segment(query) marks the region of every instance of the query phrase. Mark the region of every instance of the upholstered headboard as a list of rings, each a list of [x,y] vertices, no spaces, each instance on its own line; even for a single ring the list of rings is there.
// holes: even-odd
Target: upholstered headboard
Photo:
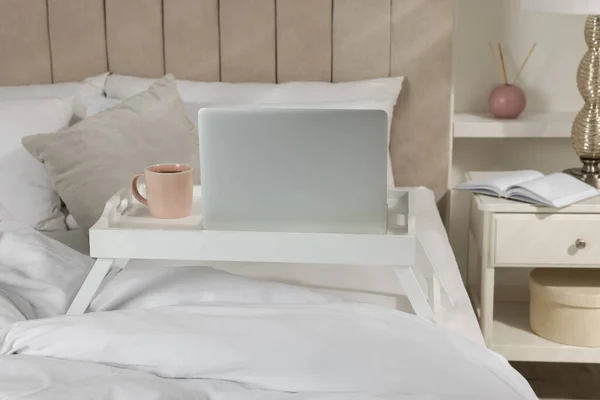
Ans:
[[[391,150],[395,180],[398,185],[423,185],[434,189],[439,200],[446,194],[450,153],[451,67],[452,48],[453,0],[0,0],[0,86],[71,81],[108,71],[120,74],[157,78],[170,71],[179,79],[240,82],[343,81],[402,75],[407,79],[394,116]]]

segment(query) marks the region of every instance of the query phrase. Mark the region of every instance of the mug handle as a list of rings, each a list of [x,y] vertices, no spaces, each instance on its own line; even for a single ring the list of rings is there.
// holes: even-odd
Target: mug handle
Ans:
[[[148,204],[147,199],[145,198],[139,193],[137,183],[139,178],[144,176],[144,174],[143,173],[135,175],[132,179],[131,184],[131,190],[134,197],[141,203],[147,206]]]

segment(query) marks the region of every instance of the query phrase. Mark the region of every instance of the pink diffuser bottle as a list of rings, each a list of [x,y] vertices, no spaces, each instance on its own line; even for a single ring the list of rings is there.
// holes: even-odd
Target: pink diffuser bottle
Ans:
[[[527,103],[525,92],[519,87],[515,85],[537,44],[534,44],[522,65],[517,75],[512,83],[508,83],[506,68],[501,44],[498,43],[499,58],[500,64],[500,69],[505,84],[496,87],[491,93],[488,99],[488,105],[490,113],[496,118],[509,119],[516,119],[522,114],[526,107]],[[490,48],[494,58],[498,62],[493,46],[490,42]]]
[[[515,119],[519,117],[526,108],[526,97],[524,91],[517,86],[511,84],[507,84],[496,87],[491,93],[488,100],[489,112],[497,118],[510,119]]]

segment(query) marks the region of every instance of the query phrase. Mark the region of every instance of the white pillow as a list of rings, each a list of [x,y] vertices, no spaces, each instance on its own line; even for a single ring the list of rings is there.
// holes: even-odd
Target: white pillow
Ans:
[[[86,105],[86,111],[85,116],[86,118],[94,115],[98,113],[114,107],[124,101],[124,99],[120,99],[103,97],[98,97],[89,100]],[[190,103],[184,103],[188,119],[196,126],[198,121],[198,111],[202,108],[210,106],[206,104]]]
[[[357,100],[378,100],[383,102],[395,104],[403,81],[403,77],[393,77],[360,81],[336,83],[322,82],[292,82],[276,84],[264,83],[199,82],[182,80],[177,81],[180,94],[184,102],[189,102],[228,105],[255,104],[326,102]],[[147,89],[156,79],[119,75],[111,75],[107,78],[105,88],[106,96],[110,98],[125,99]]]
[[[263,105],[271,107],[306,108],[321,108],[380,109],[385,111],[388,115],[388,146],[393,111],[402,87],[403,77],[394,77],[360,81],[335,83],[321,82],[291,82],[278,84],[252,83],[198,82],[181,80],[177,81],[180,94],[184,102],[215,106],[220,105]],[[107,97],[117,99],[127,98],[147,89],[155,80],[153,79],[119,75],[111,75],[107,78],[105,90]],[[393,176],[391,166],[391,160],[388,152],[388,186],[394,186]]]
[[[86,104],[85,118],[92,116],[98,113],[114,107],[121,103],[125,99],[119,99],[103,97],[95,97],[90,99]]]
[[[43,165],[34,158],[21,144],[22,137],[36,133],[47,133],[56,131],[67,126],[72,117],[73,105],[70,99],[39,98],[26,100],[0,101],[0,220],[16,220],[40,230],[66,230],[64,216],[61,211],[61,202],[59,196],[54,190],[48,175]]]
[[[0,293],[17,307],[22,315],[28,319],[52,317],[64,314],[93,265],[93,259],[78,252],[66,246],[23,224],[10,221],[0,221]]]
[[[106,79],[109,73],[107,72],[99,75],[87,78],[79,82],[70,82],[51,84],[34,85],[12,86],[0,86],[0,101],[11,100],[18,100],[38,98],[61,98],[72,97],[75,101],[74,111],[76,116],[83,118],[85,115],[86,102],[95,97],[103,96]]]

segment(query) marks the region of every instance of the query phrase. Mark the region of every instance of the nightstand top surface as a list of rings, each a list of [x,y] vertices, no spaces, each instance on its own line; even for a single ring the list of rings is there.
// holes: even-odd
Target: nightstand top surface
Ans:
[[[502,213],[600,213],[600,195],[569,206],[560,209],[549,207],[542,207],[496,197],[474,194],[475,200],[479,210],[484,211]],[[487,175],[497,174],[503,172],[470,172],[466,174],[466,180],[480,179]]]

